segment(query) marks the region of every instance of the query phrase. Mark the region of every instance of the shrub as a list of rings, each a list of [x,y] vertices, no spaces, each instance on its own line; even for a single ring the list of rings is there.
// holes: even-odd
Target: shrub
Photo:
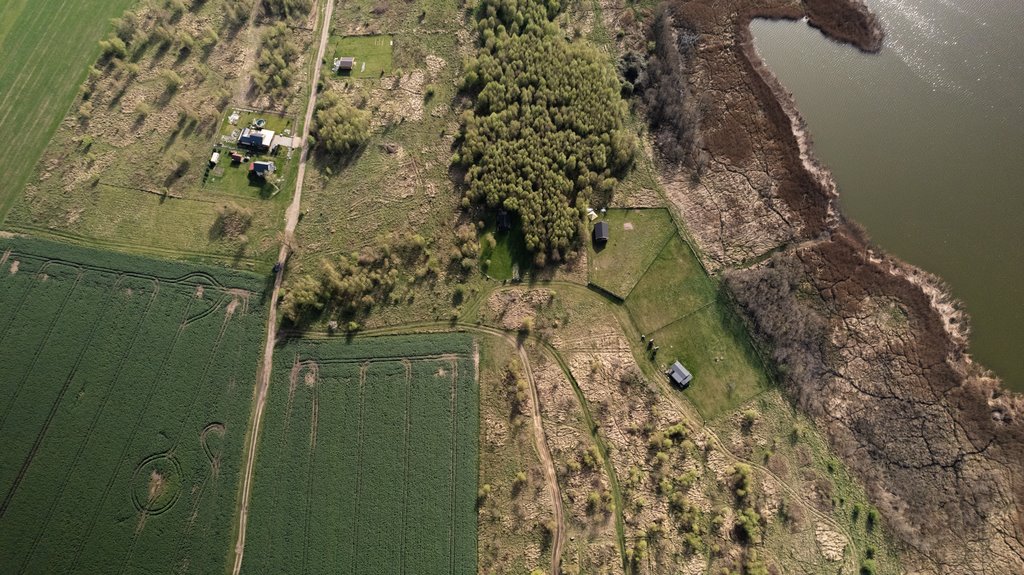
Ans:
[[[264,11],[268,16],[289,19],[298,18],[308,14],[312,5],[312,0],[262,0],[262,4]]]
[[[255,85],[261,93],[267,93],[275,97],[280,97],[284,95],[294,79],[292,65],[299,55],[299,49],[290,41],[291,35],[285,23],[279,22],[264,34],[259,51],[257,69],[253,77]]]
[[[103,58],[124,58],[127,54],[127,46],[124,40],[114,34],[108,38],[99,41],[101,52]]]
[[[251,211],[231,202],[218,208],[218,215],[215,225],[215,232],[218,237],[229,239],[236,239],[242,237],[251,225],[253,215]]]
[[[366,142],[369,134],[369,113],[355,108],[343,97],[333,92],[326,92],[318,99],[313,132],[316,143],[319,147],[331,154],[341,156],[351,154]]]

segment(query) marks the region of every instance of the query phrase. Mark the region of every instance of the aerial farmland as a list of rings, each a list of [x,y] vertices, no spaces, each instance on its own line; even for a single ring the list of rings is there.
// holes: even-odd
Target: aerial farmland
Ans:
[[[874,266],[874,256],[831,210],[790,189],[814,181],[789,138],[764,136],[791,125],[742,45],[751,15],[800,19],[809,0],[565,3],[492,0],[92,0],[69,2],[12,0],[0,7],[0,126],[21,144],[6,151],[0,200],[0,573],[266,573],[441,574],[898,573],[928,570],[930,557],[907,539],[906,507],[892,506],[892,475],[872,475],[863,451],[848,451],[869,425],[851,433],[819,413],[825,403],[799,386],[847,373],[835,363],[866,337],[840,337],[844,330],[885,328],[880,338],[906,338],[923,301],[871,288],[849,288],[818,250],[835,249],[846,266]],[[831,322],[837,295],[861,294],[857,321]],[[728,34],[707,22],[730,21]]]

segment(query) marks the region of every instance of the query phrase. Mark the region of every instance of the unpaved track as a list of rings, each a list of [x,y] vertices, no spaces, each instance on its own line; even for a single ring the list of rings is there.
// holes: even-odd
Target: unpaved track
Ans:
[[[565,531],[564,517],[561,494],[551,453],[546,440],[540,409],[537,386],[527,352],[519,341],[513,342],[517,349],[530,390],[532,407],[531,415],[535,448],[542,465],[552,500],[555,525],[552,542],[551,574],[560,574],[560,561]],[[502,336],[509,340],[513,339],[506,334]]]
[[[242,499],[239,507],[238,536],[235,548],[235,557],[232,574],[239,575],[243,557],[256,449],[270,381],[277,327],[277,306],[284,270],[282,266],[276,274],[270,301],[265,348],[262,364],[256,382],[254,413],[246,447],[247,457],[245,464],[242,488]],[[308,145],[310,126],[315,109],[317,93],[316,88],[320,73],[321,64],[329,37],[334,0],[326,0],[323,4],[324,9],[319,46],[310,80],[310,94],[303,127],[303,147],[300,157],[293,199],[286,212],[285,237],[279,252],[278,262],[285,262],[290,252],[300,211],[301,195],[309,149]]]

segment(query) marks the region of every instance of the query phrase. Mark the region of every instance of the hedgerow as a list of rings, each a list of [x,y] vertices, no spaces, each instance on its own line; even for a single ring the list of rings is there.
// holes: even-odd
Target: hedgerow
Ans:
[[[477,55],[465,66],[464,87],[476,95],[476,108],[463,117],[461,152],[453,159],[467,168],[464,206],[476,201],[504,207],[519,214],[529,250],[549,254],[563,254],[577,236],[584,213],[595,192],[610,196],[619,175],[632,161],[635,139],[624,126],[627,110],[613,66],[596,50],[585,43],[568,41],[554,20],[562,6],[554,0],[482,0],[477,13],[481,44]]]

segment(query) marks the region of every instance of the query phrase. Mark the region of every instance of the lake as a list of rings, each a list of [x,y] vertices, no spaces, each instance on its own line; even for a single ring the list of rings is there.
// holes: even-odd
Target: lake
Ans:
[[[887,251],[946,280],[972,317],[971,353],[976,360],[995,371],[1013,389],[1024,391],[1024,33],[1024,0],[873,0],[867,4],[881,17],[888,38],[881,53],[870,56],[831,41],[802,22],[755,21],[752,26],[756,50],[793,96],[812,134],[816,156],[832,171],[839,189],[843,212],[866,227],[871,238]]]

